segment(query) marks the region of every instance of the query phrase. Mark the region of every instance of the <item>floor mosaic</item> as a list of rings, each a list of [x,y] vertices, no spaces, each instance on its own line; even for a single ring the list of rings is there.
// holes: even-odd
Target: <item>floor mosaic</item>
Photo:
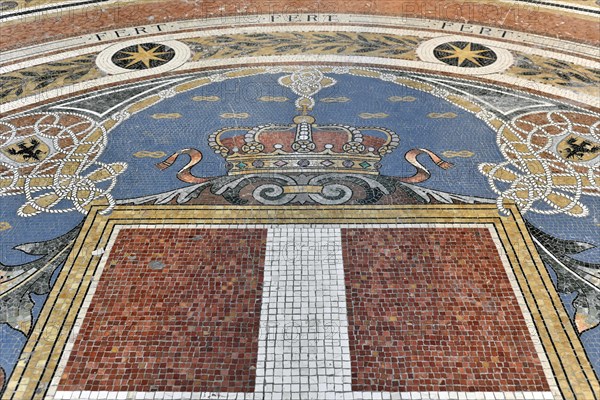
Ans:
[[[4,399],[369,399],[600,399],[600,107],[599,4],[593,1],[408,2],[404,0],[318,4],[308,0],[269,3],[99,1],[0,1],[0,396]]]
[[[476,391],[502,392],[517,391],[549,391],[549,386],[518,303],[488,229],[422,229],[345,230],[343,234],[347,287],[349,291],[349,318],[355,379],[353,389],[357,391],[427,391],[431,392],[448,390],[461,392]]]
[[[148,236],[148,230],[133,230],[120,231],[105,263],[101,279],[93,290],[93,301],[86,310],[82,309],[84,320],[72,349],[66,349],[64,371],[58,391],[138,391],[149,392],[156,388],[166,391],[247,391],[254,388],[262,278],[265,253],[266,231],[245,230],[237,232],[218,229],[198,230],[154,230]],[[226,237],[231,246],[222,246],[220,240]],[[236,253],[240,246],[249,252]],[[208,246],[198,246],[198,242],[207,242]],[[197,265],[196,271],[188,269],[192,265]]]

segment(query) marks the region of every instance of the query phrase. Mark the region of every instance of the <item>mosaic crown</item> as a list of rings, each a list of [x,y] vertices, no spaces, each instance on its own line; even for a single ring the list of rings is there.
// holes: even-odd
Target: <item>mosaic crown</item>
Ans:
[[[314,117],[307,115],[299,115],[294,118],[293,124],[287,125],[268,124],[250,128],[223,128],[209,135],[209,144],[215,151],[226,159],[230,175],[272,172],[293,172],[316,173],[337,172],[371,174],[378,174],[382,157],[391,152],[399,145],[400,139],[396,133],[385,128],[373,127],[356,128],[351,126],[334,124],[326,125],[317,125]]]

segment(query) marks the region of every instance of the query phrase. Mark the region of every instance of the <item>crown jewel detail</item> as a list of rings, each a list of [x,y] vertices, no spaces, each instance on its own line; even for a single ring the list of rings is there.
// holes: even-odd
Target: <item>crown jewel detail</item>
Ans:
[[[400,142],[399,136],[389,129],[378,127],[366,127],[356,128],[351,126],[338,124],[318,125],[313,117],[306,114],[294,117],[293,124],[285,125],[268,124],[255,127],[232,127],[220,129],[209,136],[209,144],[214,151],[226,159],[230,175],[272,172],[342,172],[372,174],[378,174],[381,159],[396,149]]]

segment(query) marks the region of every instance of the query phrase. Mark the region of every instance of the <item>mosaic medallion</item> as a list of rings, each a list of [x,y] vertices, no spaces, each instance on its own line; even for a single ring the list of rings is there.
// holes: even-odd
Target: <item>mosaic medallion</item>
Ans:
[[[449,65],[454,66],[470,68],[477,68],[487,66],[492,64],[497,61],[497,56],[495,52],[489,48],[478,43],[464,42],[449,42],[437,46],[434,50],[434,56],[439,60]]]
[[[112,62],[119,67],[132,70],[139,70],[155,68],[164,65],[170,61],[175,57],[175,50],[163,44],[151,43],[144,43],[127,47],[115,53],[112,57]]]
[[[145,73],[149,72],[158,74],[172,70],[182,65],[190,58],[191,54],[189,47],[178,41],[170,40],[149,42],[131,41],[116,44],[108,47],[99,54],[96,59],[96,65],[103,71],[111,75],[127,73]]]
[[[419,59],[427,63],[435,64],[437,69],[465,75],[484,75],[504,72],[514,65],[515,61],[514,56],[508,48],[498,46],[498,43],[484,39],[480,39],[476,42],[471,42],[468,37],[453,35],[432,38],[420,44],[416,50]]]

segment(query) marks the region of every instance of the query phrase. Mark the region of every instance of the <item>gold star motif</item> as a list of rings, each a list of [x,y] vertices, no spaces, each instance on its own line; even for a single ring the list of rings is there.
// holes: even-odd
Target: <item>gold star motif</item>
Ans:
[[[130,56],[119,59],[119,61],[130,61],[128,65],[125,66],[126,69],[140,62],[144,64],[146,68],[150,68],[150,62],[154,60],[161,61],[169,61],[162,58],[158,56],[169,54],[169,52],[157,52],[160,46],[157,46],[149,50],[144,49],[141,45],[138,45],[137,51],[133,52],[127,52],[123,51],[124,54],[128,54]]]
[[[471,50],[471,43],[468,43],[465,47],[461,49],[461,48],[449,43],[453,50],[440,50],[438,51],[448,53],[451,55],[444,57],[440,58],[441,60],[446,59],[450,59],[454,58],[458,59],[458,66],[461,66],[465,60],[467,60],[477,65],[477,66],[481,66],[477,59],[491,59],[491,57],[481,55],[489,50]]]

